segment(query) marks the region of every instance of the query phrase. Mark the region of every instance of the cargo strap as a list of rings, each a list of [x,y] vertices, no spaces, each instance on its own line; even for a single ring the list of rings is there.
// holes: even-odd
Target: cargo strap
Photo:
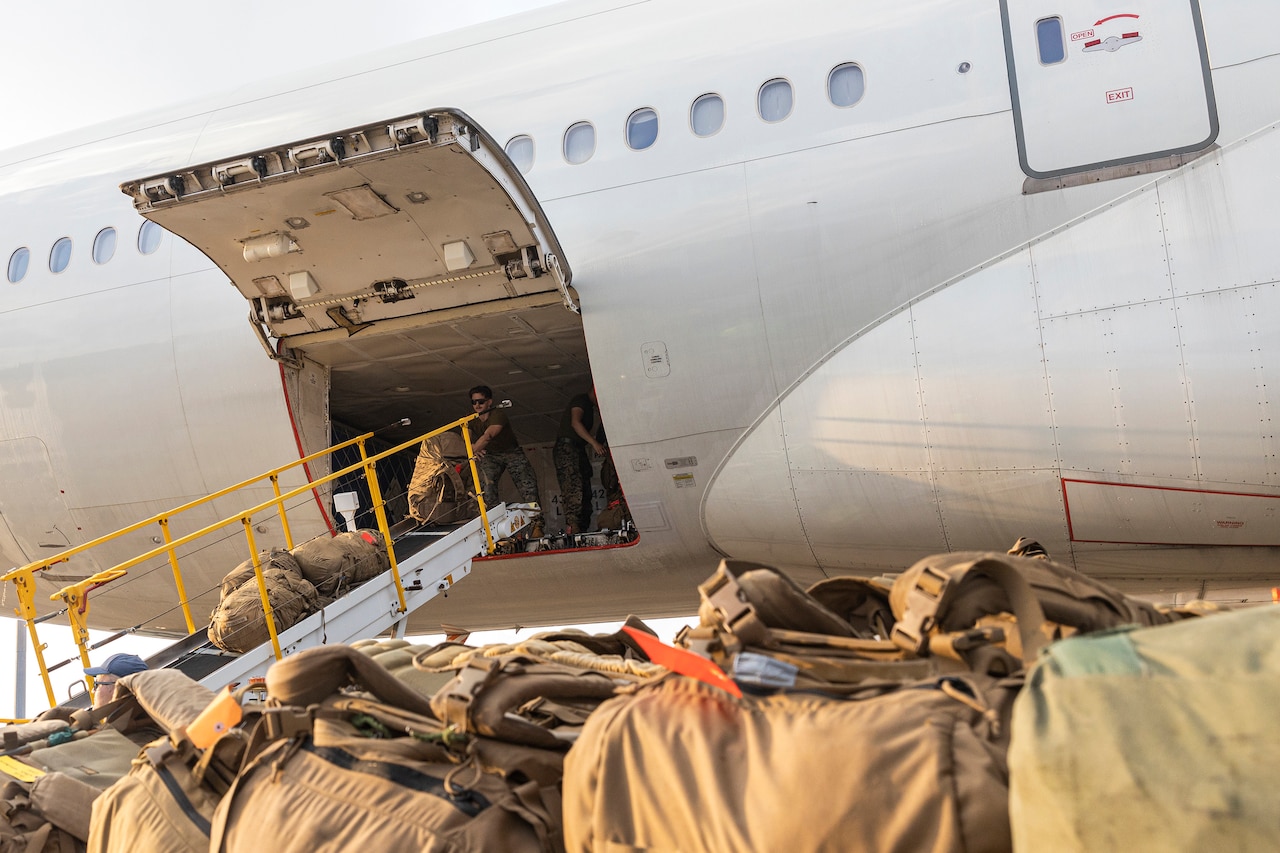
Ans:
[[[749,645],[762,646],[768,642],[770,631],[738,582],[737,575],[752,568],[758,568],[756,564],[738,560],[724,559],[720,564],[715,573],[698,587],[703,602],[714,612],[719,628],[716,633],[725,653],[731,655]]]
[[[907,592],[905,610],[892,629],[891,640],[914,655],[930,654],[931,633],[939,624],[939,615],[944,614],[962,594],[963,580],[970,575],[984,576],[996,582],[1005,593],[1013,609],[1022,645],[1023,663],[1032,663],[1047,642],[1041,629],[1044,622],[1043,609],[1026,579],[1010,564],[994,558],[973,559],[961,557],[959,562],[949,565],[944,554],[939,560],[925,565]],[[952,654],[988,642],[997,642],[995,629],[975,629],[948,635],[939,645],[939,652]],[[998,638],[1003,641],[1003,631]]]
[[[472,656],[458,672],[454,679],[439,690],[433,698],[432,707],[445,724],[461,732],[472,732],[471,710],[476,698],[483,688],[492,682],[502,667],[498,659]]]

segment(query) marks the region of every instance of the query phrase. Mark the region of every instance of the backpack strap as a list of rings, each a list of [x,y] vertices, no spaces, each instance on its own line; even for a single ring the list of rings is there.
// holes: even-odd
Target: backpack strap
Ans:
[[[983,576],[997,583],[1006,595],[1016,620],[1024,664],[1033,662],[1047,642],[1042,631],[1044,612],[1030,585],[1014,566],[997,555],[984,555],[977,558],[971,553],[942,555],[926,558],[915,565],[895,583],[894,598],[905,603],[893,628],[890,639],[913,655],[929,654],[932,630],[938,625],[940,616],[964,595],[964,578],[971,576]],[[962,637],[949,637],[940,643],[939,652],[953,649],[958,652],[988,642],[995,642],[997,629],[980,629],[957,632]],[[1005,639],[1000,631],[998,640]]]
[[[714,574],[698,587],[703,602],[698,610],[702,627],[712,627],[726,655],[732,655],[747,646],[769,647],[775,644],[774,629],[786,629],[836,637],[853,637],[854,632],[849,623],[814,598],[785,574],[770,566],[743,560],[723,559]]]
[[[721,629],[717,631],[728,654],[737,651],[743,645],[761,645],[768,639],[768,627],[760,617],[757,610],[739,584],[737,578],[744,572],[757,566],[746,561],[723,559],[715,573],[698,587],[703,603],[701,610],[713,618],[704,620],[704,624],[714,622]]]
[[[604,701],[630,680],[612,678],[601,672],[539,661],[517,653],[489,658],[478,656],[470,658],[451,682],[440,688],[430,701],[436,717],[454,730],[542,748],[559,749],[567,748],[569,740],[558,735],[556,731],[523,718],[515,712],[534,699],[542,699],[541,712],[555,717],[556,700]],[[574,713],[561,720],[567,730],[576,729],[579,714]]]

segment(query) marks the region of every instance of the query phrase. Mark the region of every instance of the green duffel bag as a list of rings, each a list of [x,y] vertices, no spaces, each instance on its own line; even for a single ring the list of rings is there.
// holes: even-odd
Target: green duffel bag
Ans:
[[[1027,677],[1027,685],[1015,704],[1009,760],[1011,779],[1011,820],[1015,851],[1272,851],[1280,837],[1280,740],[1275,733],[1276,708],[1280,708],[1280,607],[1265,607],[1143,629],[1126,629],[1064,640],[1051,646]]]

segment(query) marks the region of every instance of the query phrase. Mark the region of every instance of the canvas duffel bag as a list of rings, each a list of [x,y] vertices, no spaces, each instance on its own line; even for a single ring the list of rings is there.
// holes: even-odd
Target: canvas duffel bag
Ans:
[[[457,466],[467,461],[466,447],[460,435],[454,431],[448,431],[424,441],[421,446],[407,493],[410,515],[420,523],[449,523],[475,516],[479,510],[470,492]]]
[[[17,779],[5,782],[0,798],[0,851],[46,851],[81,849],[88,836],[90,810],[95,799],[126,773],[138,746],[115,729],[107,728],[90,734],[79,733],[73,739],[54,746],[38,746],[17,758],[9,757],[11,775],[0,770],[0,779]]]
[[[251,578],[222,599],[211,614],[207,634],[211,642],[224,650],[243,653],[269,641],[270,637],[265,618],[260,591],[255,579]],[[285,630],[320,608],[320,598],[313,585],[298,573],[269,567],[263,573],[277,633]]]
[[[901,853],[1007,851],[1009,847],[1004,719],[1018,684],[950,675],[905,685],[881,683],[841,698],[803,691],[734,697],[722,690],[688,678],[673,676],[603,703],[588,719],[582,735],[566,757],[564,787],[565,838],[568,851],[713,851],[717,853],[796,850]]]
[[[936,663],[909,655],[885,636],[857,628],[851,622],[805,590],[776,568],[748,561],[724,559],[709,579],[700,585],[699,625],[680,631],[675,643],[710,659],[738,681],[765,687],[817,689],[831,694],[855,690],[867,679],[912,681],[937,673]],[[840,583],[828,582],[824,596],[838,606],[848,605],[846,612],[859,608],[849,583],[866,595],[882,598],[887,613],[887,592],[865,585],[863,579],[840,579]]]
[[[722,665],[748,694],[740,700],[712,685],[675,678],[608,700],[590,716],[566,762],[566,838],[571,850],[599,849],[969,851],[1010,849],[1006,773],[1007,713],[1021,680],[1016,674],[1041,646],[1043,611],[1023,575],[1007,565],[973,566],[972,577],[994,582],[1016,617],[1008,627],[1019,635],[1021,659],[996,646],[1004,628],[974,627],[950,642],[957,648],[991,647],[992,656],[930,657],[930,647],[908,649],[888,636],[896,628],[886,579],[833,578],[806,592],[775,568],[726,559],[700,590],[699,628],[684,632],[678,642]],[[932,608],[934,618],[965,597],[961,594]],[[821,779],[821,795],[811,792]]]
[[[383,669],[374,659],[348,646],[324,646],[286,658],[268,669],[267,690],[274,706],[263,713],[263,724],[276,737],[238,776],[215,813],[209,850],[283,852],[328,849],[394,851],[498,850],[537,851],[562,849],[558,785],[563,752],[510,744],[462,731],[435,718],[430,701]]]
[[[230,721],[207,749],[196,747],[188,733],[201,727],[201,716],[206,709],[217,710],[224,693],[214,693],[176,670],[158,670],[137,673],[120,680],[122,701],[135,703],[155,722],[170,731],[136,751],[127,775],[112,785],[93,802],[88,837],[90,853],[132,853],[139,850],[161,853],[202,853],[208,849],[210,822],[214,809],[242,766],[263,744],[252,739],[258,723],[257,712],[235,714],[239,722]],[[230,698],[238,705],[251,688],[245,686]]]
[[[906,644],[898,635],[899,623],[891,606],[892,591],[901,581],[849,577],[829,579],[806,591],[777,569],[752,562],[726,559],[700,587],[699,627],[680,632],[677,643],[714,661],[739,682],[768,688],[813,689],[832,694],[855,691],[867,680],[911,681],[948,672],[1010,675],[1022,667],[1023,644],[1015,644],[1012,656],[992,644],[1004,642],[1004,628],[972,625],[938,641],[932,650],[927,643]],[[1010,630],[1025,634],[1027,660],[1034,660],[1044,616],[1037,599],[1020,573],[1009,566],[974,565],[968,567],[975,579],[993,584],[1005,609],[1022,615],[1021,628],[1010,624]],[[967,589],[960,594],[933,601],[927,617],[930,628],[968,599]],[[932,655],[944,648],[987,649],[991,654]],[[926,618],[916,596],[912,618],[922,621]],[[986,586],[972,585],[985,594]]]
[[[0,786],[0,850],[4,853],[79,853],[84,850],[84,845],[70,832],[61,828],[33,804],[29,785],[15,781],[5,781]]]
[[[369,579],[389,569],[390,565],[381,534],[375,530],[360,530],[340,533],[335,536],[321,536],[302,543],[291,552],[303,577],[311,583],[322,597],[334,598],[343,594],[353,585]]]
[[[991,643],[1007,648],[1014,657],[1034,658],[1022,653],[1023,644],[1038,645],[1077,633],[1088,633],[1127,624],[1154,625],[1182,619],[1186,614],[1164,611],[1045,558],[994,552],[956,552],[923,558],[896,579],[889,597],[896,621],[891,636],[903,648],[917,654],[931,653],[973,662],[968,650],[981,644],[973,643],[972,632],[977,626],[992,632]],[[1004,579],[1016,573],[1024,581],[1018,587],[1027,586],[1043,614],[1043,630],[1035,636],[1006,617],[1020,606]]]
[[[260,566],[264,572],[274,569],[295,574],[301,576],[301,570],[292,553],[286,550],[274,548],[262,551],[258,556]],[[228,597],[237,589],[247,583],[255,581],[255,571],[252,558],[249,558],[225,575],[220,583],[220,600]]]
[[[1015,849],[1023,851],[1275,851],[1280,833],[1280,740],[1275,735],[1276,708],[1280,708],[1280,607],[1268,606],[1154,627],[1075,637],[1054,644],[1028,675],[1025,691],[1015,702],[1010,750],[1012,831]]]

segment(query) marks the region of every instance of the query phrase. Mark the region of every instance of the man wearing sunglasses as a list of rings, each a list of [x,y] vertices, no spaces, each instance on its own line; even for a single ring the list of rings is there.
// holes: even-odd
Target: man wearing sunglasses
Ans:
[[[470,389],[471,407],[480,416],[467,424],[483,485],[483,497],[487,509],[498,502],[498,481],[504,470],[509,473],[517,491],[525,503],[540,507],[538,484],[532,467],[509,424],[509,420],[505,410],[493,410],[493,391],[487,386],[481,385]],[[541,516],[536,516],[534,523],[535,530],[541,527]]]

